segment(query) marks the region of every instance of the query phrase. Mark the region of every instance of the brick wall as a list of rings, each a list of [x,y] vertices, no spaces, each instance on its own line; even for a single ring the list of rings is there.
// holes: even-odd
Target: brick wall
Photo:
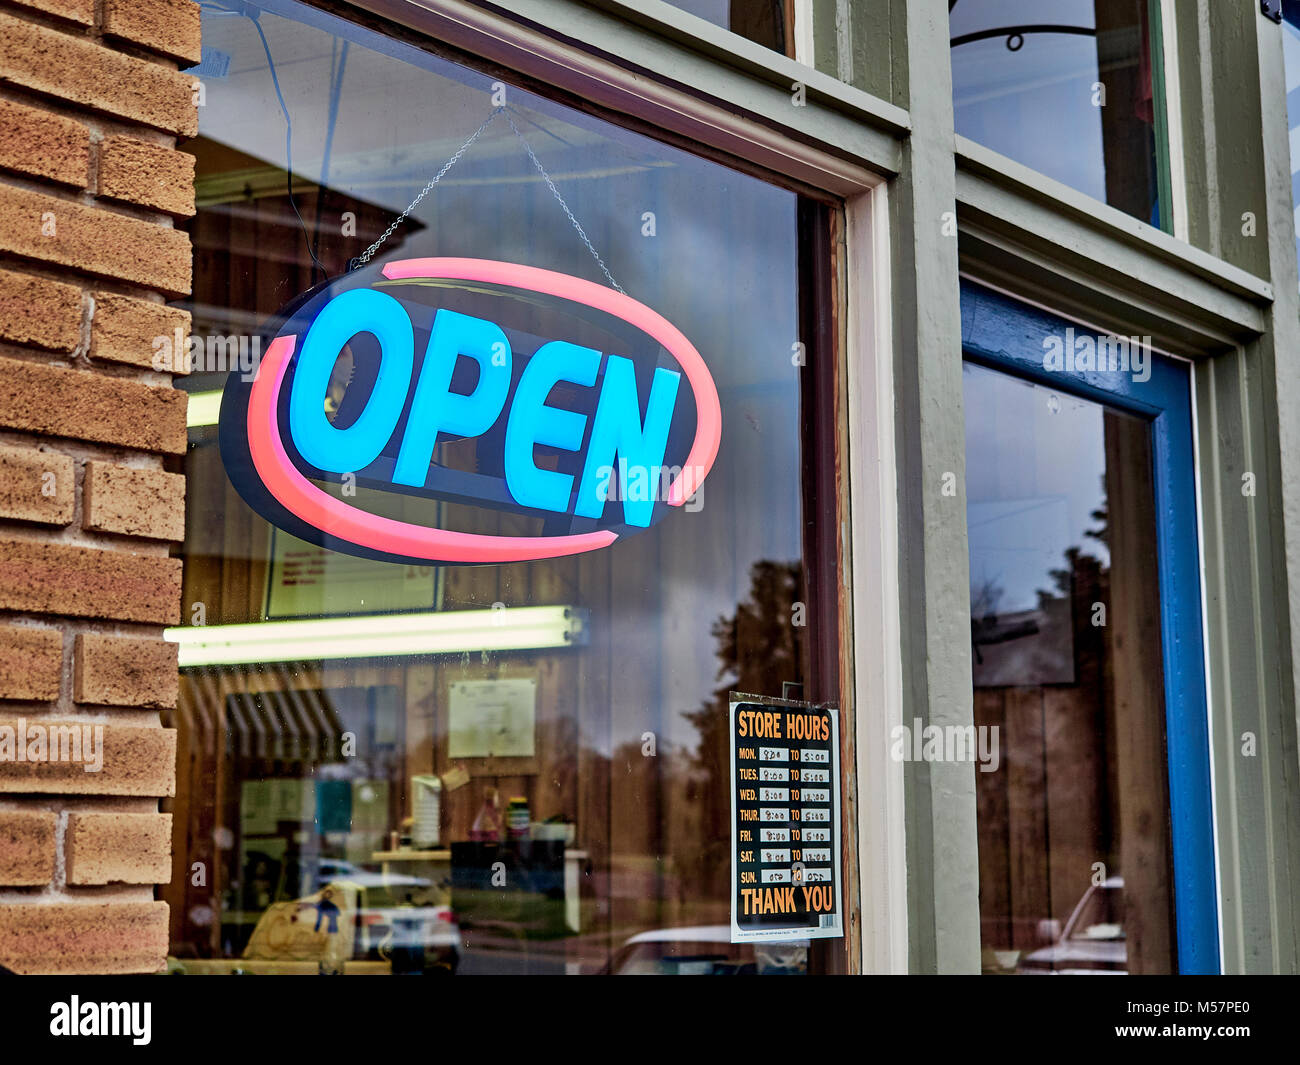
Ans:
[[[161,726],[159,710],[176,705],[176,647],[161,640],[162,627],[180,621],[181,562],[169,554],[184,532],[184,480],[165,466],[186,449],[185,399],[168,374],[153,371],[153,338],[188,329],[188,317],[163,303],[191,291],[190,239],[174,225],[194,212],[193,163],[174,143],[198,130],[194,79],[179,72],[199,59],[199,8],[190,0],[0,0],[0,966],[19,972],[152,972],[166,964],[168,915],[153,886],[170,877],[170,816],[159,812],[159,800],[175,790],[175,734]],[[69,725],[87,741],[80,760],[43,755],[34,738],[75,735]],[[87,773],[93,747],[102,754],[102,767]],[[26,745],[15,733],[25,720]]]

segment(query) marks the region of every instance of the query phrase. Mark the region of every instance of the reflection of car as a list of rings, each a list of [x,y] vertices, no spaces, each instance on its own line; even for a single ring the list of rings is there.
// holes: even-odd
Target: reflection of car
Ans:
[[[461,935],[452,907],[443,905],[387,905],[379,892],[367,892],[365,901],[358,913],[357,956],[389,960],[394,973],[455,972],[460,959]]]
[[[1116,876],[1090,887],[1076,906],[1061,933],[1058,922],[1053,920],[1039,922],[1043,939],[1055,940],[1051,945],[1032,952],[1020,959],[1016,971],[1026,974],[1062,974],[1121,975],[1127,973],[1127,949],[1124,928],[1123,878]]]
[[[424,878],[369,869],[341,859],[321,859],[316,864],[314,889],[319,890],[331,882],[346,881],[366,889],[381,888],[399,892],[419,892],[432,888],[432,882]]]
[[[344,883],[355,885],[359,889],[354,958],[389,961],[394,973],[455,972],[461,953],[461,933],[451,906],[432,901],[431,896],[437,894],[435,883],[426,878],[365,868],[344,860],[331,858],[318,861],[316,876],[319,884]]]
[[[626,941],[604,971],[614,975],[716,975],[801,974],[806,972],[808,941],[730,943],[731,930],[727,924],[663,929],[642,933]]]

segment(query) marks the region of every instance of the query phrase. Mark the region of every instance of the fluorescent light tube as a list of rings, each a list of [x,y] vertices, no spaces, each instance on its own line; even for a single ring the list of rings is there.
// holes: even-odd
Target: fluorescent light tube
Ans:
[[[193,428],[214,425],[218,423],[222,394],[222,390],[207,391],[188,393],[187,418],[187,428]]]
[[[353,616],[226,625],[174,627],[163,630],[165,639],[178,644],[180,667],[461,653],[471,651],[505,652],[582,646],[586,644],[588,611],[578,607],[559,605],[496,609]]]

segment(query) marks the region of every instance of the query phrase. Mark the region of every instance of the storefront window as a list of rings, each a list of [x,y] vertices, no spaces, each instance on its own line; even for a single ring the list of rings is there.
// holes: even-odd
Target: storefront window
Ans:
[[[769,48],[792,56],[791,28],[793,16],[793,6],[790,0],[668,0],[672,5]]]
[[[1171,230],[1162,94],[1158,2],[1154,0],[1066,0],[1047,6],[1031,2],[992,3],[987,0],[953,0],[949,3],[955,129],[960,134],[1153,225]]]
[[[728,692],[839,702],[839,642],[830,346],[824,342],[827,208],[781,187],[684,152],[296,3],[277,2],[253,18],[204,5],[201,135],[188,146],[198,161],[193,326],[184,613],[175,834],[176,874],[163,896],[171,905],[173,966],[185,972],[746,973],[827,971],[843,967],[843,942],[731,944]],[[536,561],[421,566],[361,557],[290,536],[244,503],[223,462],[216,416],[231,351],[265,352],[279,313],[314,286],[345,274],[486,122],[486,126],[375,252],[372,263],[449,256],[542,268],[625,291],[669,320],[702,354],[720,396],[722,439],[709,480],[685,506],[599,550]],[[445,431],[434,443],[433,466],[460,487],[392,497],[384,513],[472,534],[512,537],[571,534],[578,524],[513,508],[483,488],[501,463],[490,454],[496,426],[480,440]],[[544,341],[562,339],[640,359],[646,353],[595,311],[580,321],[543,299],[505,298],[497,285],[467,284],[386,289],[407,302],[493,318],[514,347],[514,379]],[[327,387],[326,416],[337,430],[355,424],[368,389],[345,350]],[[538,470],[565,472],[564,450],[537,448]],[[683,386],[675,409],[687,421],[701,417]],[[383,496],[358,479],[357,497]]]

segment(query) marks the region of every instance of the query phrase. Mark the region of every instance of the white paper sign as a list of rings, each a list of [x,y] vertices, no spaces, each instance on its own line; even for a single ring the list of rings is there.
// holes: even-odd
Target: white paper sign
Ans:
[[[528,678],[452,682],[449,695],[449,758],[534,757],[535,751],[536,679]]]

